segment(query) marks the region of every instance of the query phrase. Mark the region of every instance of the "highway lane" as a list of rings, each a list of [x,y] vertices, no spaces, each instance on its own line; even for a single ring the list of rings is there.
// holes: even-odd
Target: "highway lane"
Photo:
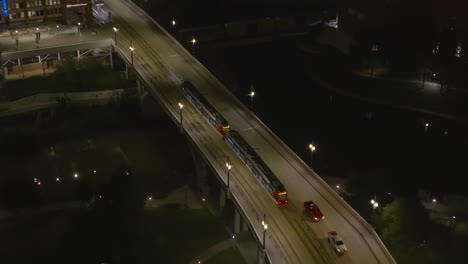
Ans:
[[[265,192],[248,171],[239,172],[248,185],[239,184],[238,190],[245,190],[242,195],[255,194],[249,201],[245,201],[246,206],[257,210],[253,215],[268,213],[267,222],[271,221],[268,232],[277,243],[282,255],[279,258],[273,240],[267,241],[267,251],[275,264],[283,262],[290,263],[393,263],[392,259],[385,254],[385,250],[378,242],[368,228],[341,199],[286,146],[221,85],[206,69],[190,56],[180,45],[176,43],[139,11],[124,1],[107,1],[114,13],[121,17],[120,23],[123,30],[119,33],[126,39],[132,36],[135,49],[136,68],[141,62],[145,66],[141,68],[143,75],[151,75],[159,93],[164,95],[172,107],[168,109],[174,116],[178,116],[177,102],[181,97],[180,91],[174,87],[183,80],[189,80],[197,86],[218,111],[224,115],[234,128],[240,132],[278,176],[288,190],[291,203],[286,210],[277,208]],[[325,222],[313,223],[302,215],[301,201],[313,199],[320,205],[326,216]],[[336,255],[328,246],[325,235],[328,230],[337,230],[347,244],[349,251],[343,256]],[[231,152],[231,157],[236,156],[223,141],[214,143],[204,140],[205,151],[214,151],[211,149],[222,149],[222,153]],[[262,235],[262,227],[253,225],[260,239]],[[197,128],[207,127],[207,123],[203,125],[203,119],[199,119]],[[238,159],[235,166],[238,170],[242,170],[242,162]],[[186,123],[191,123],[196,117],[196,111]],[[223,162],[211,162],[216,166],[222,166]],[[151,44],[152,51],[144,47]],[[166,81],[164,88],[160,83]],[[168,65],[169,71],[163,68]],[[234,194],[239,197],[233,189]]]

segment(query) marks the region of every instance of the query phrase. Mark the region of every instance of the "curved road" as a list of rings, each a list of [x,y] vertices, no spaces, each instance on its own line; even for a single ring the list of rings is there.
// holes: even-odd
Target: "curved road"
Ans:
[[[104,3],[112,10],[116,25],[119,29],[118,36],[118,50],[130,62],[130,44],[134,47],[133,58],[135,69],[141,77],[150,87],[149,92],[156,97],[172,118],[177,121],[179,117],[178,101],[184,102],[184,129],[215,170],[226,182],[225,161],[226,154],[230,157],[233,168],[231,172],[231,192],[245,214],[261,242],[263,234],[262,220],[265,213],[268,226],[266,241],[266,251],[271,263],[355,263],[359,264],[374,263],[396,263],[371,227],[289,148],[236,98],[205,68],[145,13],[128,0],[108,0]],[[214,107],[229,121],[233,129],[238,130],[283,183],[288,191],[290,203],[287,208],[278,208],[243,163],[222,139],[219,133],[212,128],[182,95],[178,85],[185,80],[191,81]],[[327,219],[315,224],[303,213],[302,202],[311,199],[318,203]],[[335,229],[344,240],[348,248],[348,252],[341,256],[336,254],[328,244],[326,233]]]

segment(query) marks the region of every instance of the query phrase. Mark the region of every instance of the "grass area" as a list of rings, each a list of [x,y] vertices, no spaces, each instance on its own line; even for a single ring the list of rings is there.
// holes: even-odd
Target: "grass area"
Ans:
[[[29,128],[15,129],[1,128],[0,145],[4,151],[0,156],[0,164],[4,173],[0,177],[0,186],[4,191],[0,200],[3,203],[13,199],[19,199],[21,193],[31,194],[23,203],[18,203],[19,207],[35,205],[32,200],[41,201],[47,203],[75,199],[82,182],[88,182],[92,187],[98,184],[107,183],[115,171],[124,167],[129,169],[137,178],[137,183],[142,195],[151,195],[156,198],[165,196],[185,183],[192,170],[192,160],[185,141],[171,121],[164,117],[146,119],[129,109],[111,111],[107,108],[95,108],[64,116],[64,121],[39,130]],[[40,186],[34,183],[34,178],[41,182]],[[16,189],[16,193],[6,191]],[[52,154],[51,147],[53,147],[55,158]],[[76,172],[79,178],[73,177]]]
[[[116,215],[107,211],[86,211],[74,209],[31,217],[26,217],[12,220],[2,224],[3,228],[0,227],[0,240],[2,259],[6,263],[29,263],[33,262],[61,263],[65,260],[70,263],[187,263],[208,248],[228,237],[221,220],[211,215],[206,209],[162,209],[147,211],[138,216],[132,216]]]
[[[226,250],[225,250],[219,254],[205,262],[207,264],[242,264],[246,263],[239,251],[235,249],[231,248]]]

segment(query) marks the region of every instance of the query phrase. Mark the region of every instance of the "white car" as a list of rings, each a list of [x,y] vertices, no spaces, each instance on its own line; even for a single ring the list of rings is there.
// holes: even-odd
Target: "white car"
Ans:
[[[347,250],[347,248],[344,242],[341,237],[339,237],[336,231],[332,231],[328,232],[328,240],[331,246],[339,253],[344,254]]]

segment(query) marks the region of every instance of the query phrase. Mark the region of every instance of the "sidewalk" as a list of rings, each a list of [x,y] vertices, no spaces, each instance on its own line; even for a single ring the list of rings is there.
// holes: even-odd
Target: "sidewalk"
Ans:
[[[80,42],[85,42],[113,38],[112,27],[111,23],[107,23],[102,26],[97,26],[90,28],[78,30],[77,26],[60,25],[50,26],[46,26],[30,29],[21,29],[16,31],[4,30],[0,32],[0,48],[3,52],[35,49],[39,47],[45,47],[56,46]],[[36,32],[40,32],[41,34],[40,40],[36,43]],[[18,40],[18,46],[16,41],[16,40]]]
[[[121,89],[119,90],[113,90],[90,92],[79,92],[57,93],[51,93],[39,94],[23,98],[15,101],[7,102],[0,102],[0,117],[13,115],[45,109],[58,105],[61,99],[68,99],[72,104],[87,105],[91,105],[106,104],[111,102],[115,99],[119,99],[132,89]]]

